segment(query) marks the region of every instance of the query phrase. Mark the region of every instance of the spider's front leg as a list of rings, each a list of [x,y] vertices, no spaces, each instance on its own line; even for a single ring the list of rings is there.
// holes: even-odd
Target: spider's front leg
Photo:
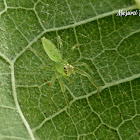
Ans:
[[[91,69],[86,63],[82,62],[76,62],[72,64],[75,66],[84,66],[92,75],[93,73],[93,71]]]
[[[100,91],[100,87],[95,83],[90,75],[86,72],[78,68],[75,68],[75,72],[88,78],[88,79],[93,85],[93,86],[97,88],[98,94]]]

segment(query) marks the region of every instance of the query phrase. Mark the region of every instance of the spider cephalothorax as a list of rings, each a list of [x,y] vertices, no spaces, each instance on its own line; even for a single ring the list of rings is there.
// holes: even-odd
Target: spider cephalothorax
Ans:
[[[64,66],[64,71],[66,74],[68,76],[74,73],[74,67],[72,65],[68,64]]]

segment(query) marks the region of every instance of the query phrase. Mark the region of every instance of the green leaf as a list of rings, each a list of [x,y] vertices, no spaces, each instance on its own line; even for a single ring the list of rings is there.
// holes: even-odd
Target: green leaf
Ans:
[[[0,140],[6,140],[10,139],[17,140],[89,140],[103,139],[112,140],[138,140],[140,131],[140,43],[139,39],[140,33],[140,20],[139,16],[132,16],[120,17],[116,15],[120,9],[135,10],[136,6],[132,0],[105,1],[85,0],[64,0],[66,1],[59,0],[55,1],[47,0],[0,0]],[[99,94],[97,90],[86,77],[76,74],[73,82],[69,82],[64,80],[66,88],[66,93],[70,102],[70,109],[68,109],[59,85],[57,80],[52,88],[50,88],[50,81],[55,72],[43,66],[51,66],[53,62],[49,59],[44,50],[40,38],[45,37],[50,40],[58,47],[57,36],[60,35],[63,45],[61,48],[63,55],[63,59],[66,59],[72,65],[76,62],[85,62],[92,70],[92,74],[83,66],[77,67],[88,73],[102,90]],[[72,51],[72,47],[77,44],[81,44]]]

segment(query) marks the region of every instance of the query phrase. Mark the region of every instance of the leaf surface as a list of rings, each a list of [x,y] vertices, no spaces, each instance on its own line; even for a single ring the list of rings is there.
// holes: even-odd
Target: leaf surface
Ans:
[[[53,1],[39,0],[26,0],[22,1],[14,0],[0,0],[0,139],[5,140],[11,139],[16,140],[66,140],[91,140],[98,139],[117,140],[139,139],[140,121],[140,45],[139,37],[140,35],[140,20],[139,16],[134,16],[120,17],[116,16],[119,9],[123,9],[132,10],[136,8],[135,3],[130,0],[122,0],[113,1],[109,0],[103,1],[88,0],[84,1],[78,0],[57,0]],[[64,79],[66,89],[66,93],[70,102],[70,109],[68,109],[59,85],[57,79],[53,88],[50,88],[50,81],[55,72],[54,64],[47,55],[44,50],[40,39],[44,37],[50,40],[59,48],[59,41],[57,41],[58,34],[61,38],[63,45],[60,49],[62,55],[72,66],[76,62],[84,62],[91,69],[90,73],[87,68],[82,65],[77,67],[91,75],[94,82],[102,89],[99,94],[96,89],[91,83],[88,78],[78,74],[75,75],[73,81],[69,82]],[[72,46],[74,49],[72,52]]]

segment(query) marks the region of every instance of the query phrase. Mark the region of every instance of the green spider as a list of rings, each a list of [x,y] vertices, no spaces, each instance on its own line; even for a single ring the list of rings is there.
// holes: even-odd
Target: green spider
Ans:
[[[70,75],[77,73],[84,76],[88,78],[89,80],[97,89],[99,92],[99,88],[92,79],[92,77],[87,73],[78,68],[75,67],[69,64],[66,60],[62,59],[62,57],[59,50],[56,47],[52,42],[44,37],[40,40],[42,40],[42,43],[45,51],[49,57],[53,62],[55,62],[54,68],[52,69],[56,72],[55,73],[51,80],[50,87],[53,87],[55,80],[58,79],[59,84],[61,88],[61,90],[65,99],[66,104],[69,106],[69,102],[65,92],[65,85],[62,78],[63,76],[66,80],[70,81],[69,78]],[[91,69],[90,69],[86,63],[77,62],[79,63],[74,63],[75,66],[84,66],[88,69],[90,73],[93,73]],[[61,46],[62,44],[62,43],[60,39],[60,36],[58,41]]]

